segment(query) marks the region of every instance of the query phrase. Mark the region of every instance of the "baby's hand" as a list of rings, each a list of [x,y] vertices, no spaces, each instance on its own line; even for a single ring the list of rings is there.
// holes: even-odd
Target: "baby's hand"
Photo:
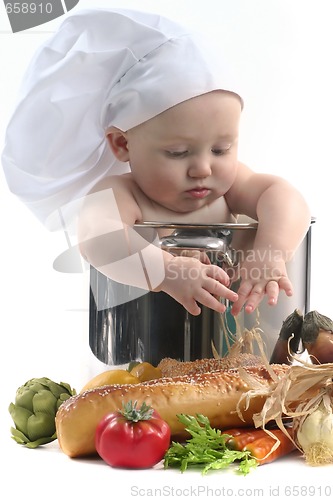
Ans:
[[[231,311],[234,316],[240,313],[241,309],[245,304],[245,311],[250,314],[255,310],[265,296],[267,294],[267,300],[269,305],[276,305],[280,291],[283,290],[287,296],[292,296],[293,292],[292,285],[287,275],[286,267],[284,261],[275,261],[272,262],[245,261],[240,270],[241,282],[238,291],[238,299],[233,305]]]
[[[162,290],[167,293],[184,306],[187,311],[193,315],[199,315],[201,311],[200,307],[198,303],[208,307],[218,312],[223,313],[226,309],[225,305],[220,302],[217,297],[222,297],[233,302],[237,300],[238,296],[235,292],[229,289],[230,279],[226,272],[216,265],[202,263],[198,259],[190,257],[173,257],[168,263],[166,267],[166,276],[162,284],[156,291]]]

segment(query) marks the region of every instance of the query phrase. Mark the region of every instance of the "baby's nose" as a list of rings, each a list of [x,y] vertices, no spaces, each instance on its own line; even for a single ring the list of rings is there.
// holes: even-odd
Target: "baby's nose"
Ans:
[[[198,158],[193,158],[189,167],[188,172],[189,176],[195,178],[202,178],[210,176],[212,171],[211,169],[211,165],[209,159],[205,157],[196,157]]]

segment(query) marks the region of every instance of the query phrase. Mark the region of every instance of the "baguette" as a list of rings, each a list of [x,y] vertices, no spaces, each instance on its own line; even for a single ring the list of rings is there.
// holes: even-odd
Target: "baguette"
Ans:
[[[253,425],[253,414],[260,412],[262,408],[266,398],[262,396],[254,397],[246,411],[243,403],[240,407],[244,421],[240,418],[236,411],[241,395],[248,391],[249,387],[241,378],[237,369],[231,369],[189,376],[183,376],[159,379],[134,385],[111,385],[89,390],[66,400],[59,409],[56,415],[56,430],[59,446],[65,454],[71,457],[87,456],[96,453],[95,444],[95,430],[100,420],[107,414],[121,409],[123,404],[131,400],[137,401],[140,406],[144,401],[153,407],[170,426],[173,440],[184,440],[188,435],[176,415],[182,413],[191,415],[202,414],[207,416],[212,426],[221,429],[249,426]],[[272,386],[274,382],[264,366],[242,368],[266,387]],[[272,370],[281,377],[290,367],[286,365],[271,365]]]
[[[240,366],[256,366],[261,365],[263,360],[259,356],[249,353],[240,353],[236,355],[230,355],[220,358],[205,358],[192,361],[181,361],[171,358],[163,358],[157,366],[161,371],[162,377],[175,377],[183,375],[191,375],[208,372],[223,370],[227,370],[232,368],[236,368]]]

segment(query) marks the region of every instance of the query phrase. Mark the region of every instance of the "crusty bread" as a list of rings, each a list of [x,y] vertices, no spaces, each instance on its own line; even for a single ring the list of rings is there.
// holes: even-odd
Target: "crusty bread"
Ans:
[[[230,355],[220,358],[205,358],[192,361],[181,361],[171,358],[163,358],[158,365],[158,367],[161,371],[163,377],[175,377],[185,375],[190,375],[221,370],[225,370],[233,368],[237,368],[240,366],[257,366],[262,364],[262,360],[259,356],[249,353],[239,353],[236,355]]]
[[[59,444],[64,453],[71,457],[85,456],[96,452],[94,438],[97,425],[104,415],[122,408],[123,403],[130,401],[137,401],[139,405],[144,401],[153,407],[171,427],[172,439],[177,440],[184,439],[187,435],[182,424],[180,424],[176,414],[182,413],[192,415],[203,414],[208,417],[212,426],[220,429],[253,425],[252,417],[254,413],[260,412],[265,401],[265,397],[255,397],[251,400],[249,408],[245,412],[243,404],[240,408],[244,421],[237,415],[236,408],[242,394],[248,391],[249,387],[241,378],[237,369],[230,369],[195,375],[159,379],[134,385],[115,385],[89,390],[65,401],[59,409],[56,416],[56,431]],[[265,366],[242,367],[263,385],[268,387],[274,383]],[[284,365],[270,365],[275,373],[281,376],[291,367]]]

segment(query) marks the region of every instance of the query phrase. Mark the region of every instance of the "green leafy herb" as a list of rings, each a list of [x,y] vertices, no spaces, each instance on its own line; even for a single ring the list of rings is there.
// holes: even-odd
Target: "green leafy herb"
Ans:
[[[212,428],[208,418],[199,414],[195,417],[189,415],[182,414],[177,415],[178,419],[185,427],[191,436],[184,445],[178,442],[173,441],[164,458],[164,468],[172,467],[179,468],[182,473],[191,466],[196,466],[202,469],[202,473],[205,474],[210,470],[218,470],[225,469],[235,462],[239,463],[236,472],[246,476],[250,471],[258,465],[258,461],[251,457],[250,452],[246,451],[237,451],[228,449],[226,443],[231,436],[227,434],[223,434],[220,430]]]

